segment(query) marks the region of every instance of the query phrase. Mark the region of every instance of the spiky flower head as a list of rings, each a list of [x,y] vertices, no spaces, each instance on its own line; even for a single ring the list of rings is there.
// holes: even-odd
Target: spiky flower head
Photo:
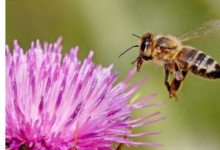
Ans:
[[[49,149],[53,150],[62,149],[60,150],[75,149],[79,150],[86,149],[112,149],[114,144],[121,143],[125,145],[140,145],[161,146],[160,144],[137,142],[133,142],[126,137],[134,137],[157,134],[157,132],[134,134],[130,133],[132,128],[138,127],[164,119],[165,118],[161,118],[149,121],[149,118],[159,114],[158,112],[131,121],[131,111],[135,109],[146,107],[161,105],[163,103],[151,104],[142,104],[156,95],[153,94],[134,104],[129,104],[129,99],[136,90],[147,78],[131,87],[127,82],[136,70],[129,72],[125,80],[113,86],[118,74],[117,72],[111,74],[112,64],[107,69],[100,66],[96,66],[92,61],[93,52],[90,52],[88,57],[82,63],[77,59],[78,47],[73,48],[62,60],[61,50],[62,48],[60,44],[62,38],[59,38],[57,42],[53,44],[49,44],[45,43],[43,48],[38,40],[35,45],[33,42],[29,51],[24,52],[15,40],[14,45],[13,54],[11,54],[8,46],[6,46],[6,143],[7,149]],[[141,120],[143,122],[138,124]]]

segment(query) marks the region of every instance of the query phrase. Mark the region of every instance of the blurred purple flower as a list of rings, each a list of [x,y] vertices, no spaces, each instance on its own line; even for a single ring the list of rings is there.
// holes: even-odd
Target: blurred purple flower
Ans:
[[[148,96],[142,100],[130,105],[128,101],[136,90],[147,78],[131,87],[127,82],[131,76],[135,73],[135,69],[130,72],[124,81],[112,86],[117,77],[118,73],[111,74],[112,64],[107,69],[100,66],[95,66],[92,60],[93,52],[90,52],[88,58],[84,60],[83,64],[77,59],[78,47],[71,49],[70,54],[66,54],[61,64],[61,37],[57,42],[53,44],[44,44],[43,48],[38,41],[31,44],[31,49],[25,53],[19,46],[15,40],[14,45],[13,55],[10,54],[9,46],[6,46],[7,55],[6,58],[6,145],[7,149],[17,149],[21,148],[28,149],[60,149],[64,150],[69,149],[75,149],[79,150],[86,149],[112,149],[114,144],[121,143],[125,145],[139,146],[137,145],[160,146],[160,144],[136,142],[133,142],[126,137],[137,137],[155,134],[159,132],[151,132],[136,134],[131,133],[132,128],[138,127],[165,119],[164,117],[153,120],[146,120],[161,113],[157,112],[135,120],[131,120],[131,111],[135,109],[161,105],[164,103],[148,104],[143,104],[144,102],[153,98],[155,94]]]

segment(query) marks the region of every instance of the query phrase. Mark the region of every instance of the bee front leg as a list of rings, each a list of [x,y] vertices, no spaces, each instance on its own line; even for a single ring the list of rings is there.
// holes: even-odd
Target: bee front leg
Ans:
[[[141,67],[143,63],[143,61],[141,57],[137,62],[137,71],[139,72]]]
[[[138,57],[137,58],[137,59],[130,64],[133,64],[137,62],[137,71],[139,72],[141,67],[143,63],[142,57],[140,56]]]
[[[140,58],[140,56],[138,57],[132,62],[131,63],[132,65],[137,62]]]

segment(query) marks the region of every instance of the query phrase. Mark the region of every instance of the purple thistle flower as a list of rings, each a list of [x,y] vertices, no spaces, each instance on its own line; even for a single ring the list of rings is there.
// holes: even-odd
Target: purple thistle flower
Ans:
[[[125,80],[113,86],[118,74],[117,72],[111,74],[112,64],[107,69],[100,66],[96,66],[92,61],[93,52],[92,51],[82,64],[77,57],[78,47],[72,48],[70,54],[66,54],[61,64],[61,37],[57,42],[53,44],[46,44],[42,47],[39,42],[31,43],[31,49],[25,53],[15,40],[14,45],[13,55],[11,54],[8,46],[6,46],[6,144],[7,149],[17,149],[21,148],[32,149],[40,149],[44,150],[49,149],[54,150],[62,149],[60,150],[75,149],[79,150],[88,149],[113,149],[114,143],[120,143],[126,145],[136,146],[140,145],[157,146],[161,146],[161,144],[138,142],[131,141],[126,137],[137,137],[149,135],[158,134],[158,132],[151,132],[135,134],[131,134],[131,129],[166,119],[164,117],[153,120],[148,119],[161,113],[157,112],[131,121],[131,110],[161,105],[164,103],[148,104],[143,103],[154,97],[155,94],[148,96],[142,100],[130,105],[128,100],[141,84],[147,80],[147,78],[131,87],[127,82],[135,72],[136,68],[129,72]]]

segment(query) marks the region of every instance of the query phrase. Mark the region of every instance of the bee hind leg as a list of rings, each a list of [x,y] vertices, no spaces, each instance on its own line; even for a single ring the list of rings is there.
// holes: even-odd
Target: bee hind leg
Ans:
[[[176,94],[177,90],[178,91],[182,81],[176,80],[178,79],[173,79],[173,81],[171,83],[171,89],[170,94],[171,98],[174,97],[177,102],[178,98]]]
[[[177,102],[178,98],[176,95],[176,93],[180,88],[181,84],[187,74],[187,71],[183,71],[178,73],[181,73],[181,78],[179,78],[179,75],[175,76],[175,77],[171,83],[171,94],[173,98],[174,96]]]

